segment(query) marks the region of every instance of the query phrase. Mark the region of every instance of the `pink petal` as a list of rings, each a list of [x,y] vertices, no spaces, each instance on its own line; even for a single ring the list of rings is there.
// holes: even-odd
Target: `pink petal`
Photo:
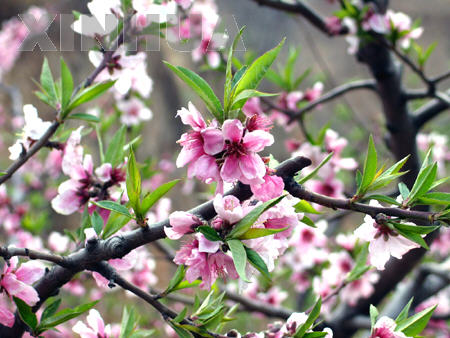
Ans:
[[[263,182],[263,178],[266,172],[265,165],[260,156],[256,154],[249,154],[240,157],[239,166],[243,175],[246,179],[241,182],[246,183],[250,184],[252,180],[253,181],[258,181]]]
[[[203,148],[206,154],[210,155],[214,155],[221,152],[224,148],[224,140],[222,134],[222,133],[219,129],[213,128],[208,128],[200,132],[203,138],[204,144]]]
[[[222,179],[226,182],[232,182],[241,177],[241,174],[239,166],[239,162],[236,156],[227,156],[225,160],[220,172]]]
[[[18,280],[19,280],[27,284],[31,284],[35,282],[39,279],[44,275],[44,270],[41,266],[37,266],[35,262],[29,262],[22,264],[15,274]]]
[[[215,253],[219,250],[220,246],[220,242],[218,241],[210,241],[207,239],[201,234],[200,233],[197,237],[197,238],[199,242],[199,252],[210,253]]]
[[[104,335],[104,322],[100,314],[97,310],[93,309],[89,310],[89,314],[86,319],[89,325],[96,332],[100,335]]]
[[[256,130],[246,134],[243,139],[244,146],[249,150],[252,151],[257,152],[261,151],[267,146],[273,145],[274,141],[274,140],[273,136],[269,133],[265,131],[261,130]]]
[[[243,132],[244,128],[239,120],[235,119],[231,120],[226,120],[223,125],[222,128],[223,133],[225,140],[228,140],[232,142],[240,142]]]
[[[0,324],[4,325],[8,327],[12,327],[14,325],[15,319],[14,313],[12,312],[6,308],[2,307],[0,307]]]

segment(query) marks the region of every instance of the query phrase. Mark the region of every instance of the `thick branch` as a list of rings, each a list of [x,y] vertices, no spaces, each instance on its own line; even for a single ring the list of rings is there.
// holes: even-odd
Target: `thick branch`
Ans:
[[[302,16],[310,22],[314,26],[323,32],[330,36],[334,36],[328,29],[325,20],[317,13],[311,8],[305,4],[297,0],[295,3],[289,3],[282,0],[252,0],[262,6],[265,6],[284,11],[291,13],[298,14]],[[348,31],[347,27],[343,27],[338,34],[346,34]]]
[[[432,100],[421,107],[412,114],[413,123],[415,130],[420,130],[427,122],[436,117],[442,112],[450,108],[450,107],[446,102],[439,99],[434,99],[436,100]],[[446,92],[450,96],[450,90]]]

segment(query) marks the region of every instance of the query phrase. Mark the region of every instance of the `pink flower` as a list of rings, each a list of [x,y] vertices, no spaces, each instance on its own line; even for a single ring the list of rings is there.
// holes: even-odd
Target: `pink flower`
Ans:
[[[357,168],[358,164],[353,158],[341,158],[341,154],[344,148],[347,146],[348,142],[345,138],[341,137],[332,129],[328,129],[326,132],[324,141],[327,152],[333,152],[333,155],[329,163],[334,166],[336,172],[338,168],[339,169],[349,170],[353,170]]]
[[[399,40],[401,47],[405,49],[409,48],[412,40],[418,39],[423,33],[423,28],[419,27],[412,29],[412,25],[411,18],[407,15],[401,12],[394,12],[391,10],[386,11],[386,17],[389,22],[389,25],[393,27],[397,32],[401,33],[408,32],[405,34],[403,34]]]
[[[333,16],[325,18],[325,21],[326,27],[328,31],[331,35],[335,35],[339,34],[342,29],[342,26],[341,19],[340,19],[335,16]]]
[[[247,100],[247,101],[242,108],[242,110],[247,117],[250,117],[254,115],[263,115],[264,113],[261,106],[261,101],[259,97],[253,97]]]
[[[367,215],[364,218],[364,223],[354,231],[354,234],[362,240],[370,242],[369,247],[369,253],[370,263],[375,266],[379,270],[384,270],[385,265],[391,256],[401,259],[403,255],[412,249],[420,247],[418,244],[400,235],[394,230],[383,224],[378,224],[371,216]],[[369,204],[373,206],[380,206],[380,204],[376,201],[371,200]]]
[[[222,179],[227,182],[234,182],[236,179],[245,184],[255,184],[264,182],[263,178],[266,171],[264,163],[261,158],[257,153],[274,142],[273,136],[267,132],[262,130],[255,130],[244,134],[244,128],[239,120],[228,120],[224,122],[222,129],[225,141],[225,159],[220,172]]]
[[[152,111],[144,105],[142,101],[134,97],[130,99],[123,101],[118,101],[117,106],[122,113],[120,120],[122,123],[128,126],[133,126],[137,125],[142,122],[150,120],[153,116]]]
[[[169,216],[169,220],[171,227],[164,227],[164,230],[168,238],[173,239],[171,240],[176,240],[180,238],[184,235],[195,232],[195,227],[202,224],[201,220],[196,216],[186,212],[180,211],[175,211]]]
[[[176,0],[174,1],[184,9],[186,9],[192,4],[193,0]]]
[[[198,47],[192,51],[192,57],[195,62],[199,62],[205,56],[209,66],[213,68],[218,68],[221,62],[221,58],[218,50],[220,46],[216,40],[211,37],[203,37]]]
[[[44,272],[43,268],[37,265],[33,262],[28,262],[23,264],[17,269],[18,261],[17,257],[12,257],[9,264],[5,264],[1,278],[0,287],[11,297],[16,297],[21,299],[30,306],[34,305],[40,300],[37,292],[31,285],[43,276]]]
[[[256,198],[261,201],[264,202],[279,196],[283,193],[284,187],[284,183],[282,178],[278,176],[274,175],[269,175],[267,174],[263,177],[264,183],[251,185],[251,190],[255,197]]]
[[[305,186],[312,191],[317,193],[323,195],[335,198],[344,198],[344,184],[336,178],[332,177],[323,181],[315,180],[310,180],[305,183]]]
[[[372,295],[375,289],[374,285],[379,279],[379,275],[371,271],[366,273],[360,278],[352,282],[343,288],[340,293],[341,300],[347,303],[351,306],[355,306],[357,302],[360,298],[367,298]]]
[[[215,282],[218,277],[226,278],[237,279],[238,277],[232,258],[219,250],[220,244],[219,242],[211,242],[205,239],[203,235],[197,234],[195,239],[191,242],[184,245],[180,249],[176,254],[174,261],[177,264],[182,264],[187,265],[186,278],[190,283],[200,277],[202,278],[202,283],[199,285],[204,289],[210,289],[212,284]]]
[[[14,312],[10,311],[7,307],[0,306],[0,324],[4,325],[8,327],[13,327],[15,321],[15,317]]]
[[[323,88],[323,83],[321,82],[316,82],[311,89],[306,90],[303,98],[310,102],[317,100],[322,94]]]
[[[217,194],[215,197],[213,202],[215,210],[221,219],[227,222],[231,225],[236,223],[241,220],[244,216],[244,211],[239,200],[234,196],[231,195],[223,197],[221,194]]]
[[[372,333],[370,337],[371,338],[407,338],[407,337],[404,333],[397,331],[395,331],[396,325],[395,321],[388,317],[384,316],[379,319],[378,320],[372,329]]]
[[[94,309],[90,309],[88,317],[87,315],[86,320],[89,326],[88,326],[80,320],[73,326],[72,330],[83,338],[107,338],[111,337],[111,328],[109,324],[105,326],[104,322],[99,312]]]

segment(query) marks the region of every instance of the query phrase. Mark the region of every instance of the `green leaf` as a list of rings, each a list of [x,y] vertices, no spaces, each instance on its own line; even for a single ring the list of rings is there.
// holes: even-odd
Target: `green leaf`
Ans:
[[[294,82],[292,86],[292,89],[294,89],[298,88],[303,81],[308,77],[311,72],[311,68],[309,68],[303,72]]]
[[[47,95],[50,99],[49,104],[50,102],[53,107],[58,100],[56,91],[55,87],[56,88],[51,70],[49,66],[47,58],[44,58],[44,60],[40,77],[40,82],[45,94],[47,94]]]
[[[405,232],[411,233],[415,233],[423,235],[426,235],[438,229],[440,227],[438,226],[423,226],[404,224],[395,222],[391,222],[389,223],[393,224],[395,228]]]
[[[108,90],[114,85],[115,81],[109,81],[97,83],[80,91],[73,99],[72,101],[65,111],[65,117],[69,113],[74,109],[81,105],[94,99],[98,97],[104,93]]]
[[[319,212],[313,208],[311,204],[304,200],[300,200],[295,206],[294,204],[295,211],[296,213],[300,213],[300,212],[316,214],[321,214],[321,212]]]
[[[110,143],[105,154],[105,163],[111,163],[112,166],[115,167],[123,161],[124,153],[123,149],[126,142],[126,127],[124,124],[114,135]]]
[[[219,100],[211,88],[205,80],[201,77],[195,73],[190,70],[180,66],[174,66],[169,63],[165,61],[163,62],[181,79],[195,91],[204,102],[209,110],[212,114],[219,122],[223,122],[224,118],[224,113],[221,104]]]
[[[141,205],[141,212],[145,215],[148,211],[157,201],[168,193],[179,181],[181,180],[177,179],[163,184],[157,188],[152,192],[144,197],[144,198]]]
[[[266,74],[266,79],[272,82],[278,86],[286,91],[288,91],[290,90],[289,86],[285,81],[281,75],[280,75],[275,71],[269,68]]]
[[[196,228],[196,230],[204,235],[204,237],[210,241],[222,241],[222,239],[216,231],[216,230],[209,226],[200,226]]]
[[[367,244],[363,245],[357,256],[354,268],[349,272],[347,278],[346,276],[346,281],[349,283],[354,281],[358,279],[366,272],[370,269],[370,266],[366,265],[368,253],[368,247],[369,243],[365,243]]]
[[[439,205],[443,205],[447,206],[450,205],[450,193],[440,192],[432,192],[426,194],[419,198],[419,201],[425,204],[431,205],[432,204]]]
[[[398,184],[399,191],[401,195],[403,200],[405,200],[407,199],[410,192],[408,188],[405,183],[401,182]]]
[[[246,282],[249,282],[246,275],[246,271],[247,255],[244,246],[241,241],[234,239],[227,241],[227,243],[231,251],[234,264],[237,272],[242,280]]]
[[[283,39],[278,46],[262,55],[252,63],[243,75],[236,87],[233,91],[233,98],[238,95],[243,91],[249,89],[256,89],[258,85],[263,78],[266,74],[268,70],[278,55],[286,39]]]
[[[371,304],[370,307],[369,311],[370,315],[371,325],[372,331],[374,327],[378,317],[379,313],[376,307],[375,306]]]
[[[140,207],[141,185],[141,176],[136,162],[134,153],[132,149],[130,149],[130,152],[127,165],[127,172],[126,183],[127,193],[131,206],[134,210],[138,218],[142,220],[143,216],[140,212]]]
[[[407,199],[408,201],[408,205],[429,191],[436,177],[437,173],[437,164],[435,163],[428,166],[421,170],[420,171]]]
[[[428,250],[429,248],[425,241],[423,239],[420,233],[419,233],[411,228],[416,227],[414,226],[410,226],[403,224],[391,222],[397,232],[404,237],[418,244],[424,248]],[[434,227],[430,227],[430,232],[435,230]]]
[[[100,121],[100,119],[96,116],[90,114],[82,113],[75,113],[77,114],[72,114],[68,116],[68,119],[81,120],[83,120],[88,122],[99,123]]]
[[[249,98],[256,97],[263,97],[276,96],[280,94],[276,93],[267,93],[258,91],[254,89],[247,89],[249,90],[244,90],[234,97],[233,100],[231,104],[231,109],[233,110],[242,108]]]
[[[375,200],[399,206],[402,204],[398,202],[394,199],[388,196],[375,194],[374,195],[370,195],[365,197],[365,200]]]
[[[133,308],[129,308],[125,306],[123,310],[121,325],[120,334],[119,338],[126,338],[130,337],[131,334],[135,328],[137,323],[136,323],[138,318],[136,312]]]
[[[180,327],[175,323],[174,323],[171,321],[166,322],[168,323],[180,338],[191,338],[192,336],[189,331],[184,328]]]
[[[22,299],[15,297],[13,297],[13,299],[17,307],[17,308],[19,315],[23,322],[31,328],[33,332],[35,331],[38,324],[38,321],[35,313],[33,312],[31,307],[25,303]]]
[[[91,223],[95,231],[98,236],[100,235],[103,229],[103,220],[102,218],[97,211],[96,212],[95,210],[91,216]]]
[[[324,332],[308,332],[303,335],[303,338],[319,338],[327,336],[330,333]]]
[[[309,217],[305,216],[304,216],[301,221],[302,222],[311,227],[316,228],[317,228],[317,227],[314,222],[315,221],[312,221]]]
[[[258,238],[276,234],[284,231],[288,229],[289,229],[289,227],[285,227],[285,228],[276,229],[264,228],[251,228],[245,233],[238,238],[241,240],[245,240]]]
[[[196,287],[201,284],[201,281],[199,280],[197,280],[192,282],[184,281],[180,282],[172,291],[175,291],[184,289],[189,288]]]
[[[179,265],[174,275],[171,280],[170,280],[167,288],[164,292],[164,294],[167,294],[171,292],[183,281],[185,274],[185,269],[184,265]]]
[[[236,36],[229,51],[227,62],[226,71],[226,78],[224,90],[224,101],[225,113],[228,113],[229,109],[229,106],[231,99],[230,95],[232,90],[232,82],[233,78],[232,69],[232,62],[235,48],[242,35],[244,30],[245,30],[245,26],[244,25]]]
[[[291,47],[289,51],[288,59],[286,63],[286,65],[284,69],[284,81],[288,84],[289,90],[289,91],[293,90],[292,85],[292,77],[295,64],[298,58],[300,51],[299,49]]]
[[[396,323],[398,323],[402,321],[407,318],[410,310],[410,308],[412,304],[414,297],[412,297],[406,305],[399,314],[395,320]]]
[[[125,206],[113,201],[105,200],[104,201],[100,201],[96,202],[97,201],[91,201],[92,203],[101,208],[113,211],[123,215],[131,219],[134,217],[129,213],[129,209]]]
[[[43,312],[40,319],[42,321],[54,315],[56,312],[61,302],[61,299],[59,298],[55,298],[57,299],[52,299],[46,307]]]
[[[306,176],[302,178],[300,178],[296,181],[300,184],[302,184],[316,176],[318,172],[332,157],[334,153],[332,152],[328,154],[325,159],[323,159],[319,165],[312,171]]]
[[[260,216],[264,212],[279,203],[285,196],[281,196],[268,201],[256,207],[251,211],[242,219],[237,223],[227,237],[229,239],[237,238],[247,232]]]
[[[304,324],[299,327],[296,331],[293,337],[296,338],[303,338],[307,330],[311,328],[311,327],[315,321],[319,316],[322,303],[322,301],[320,297],[315,304],[313,308],[309,314],[307,319]]]
[[[374,144],[372,134],[369,139],[368,152],[365,160],[364,167],[361,184],[358,188],[357,195],[360,195],[365,193],[367,189],[374,179],[376,174],[377,166],[377,155],[376,150]]]
[[[94,307],[99,301],[95,301],[89,303],[78,306],[72,309],[71,308],[67,308],[58,312],[52,316],[41,321],[39,325],[35,330],[40,333],[45,331],[79,316]]]
[[[406,336],[416,336],[421,333],[426,326],[432,315],[437,306],[438,305],[436,305],[429,307],[418,313],[408,318],[398,322],[395,330],[403,332]]]
[[[73,90],[74,85],[72,76],[70,71],[63,59],[63,58],[60,59],[61,73],[61,100],[62,110],[64,111],[67,106],[70,102],[72,96]]]
[[[111,213],[105,226],[103,231],[102,238],[104,239],[108,238],[124,227],[130,220],[130,218],[121,214],[114,212],[112,213]]]
[[[235,87],[239,82],[246,71],[247,71],[248,67],[249,66],[243,66],[234,74],[231,85],[233,90]]]
[[[252,249],[245,247],[245,249],[247,256],[248,261],[267,279],[270,279],[270,275],[266,264],[264,261],[257,252]]]
[[[172,321],[176,323],[179,323],[185,319],[187,312],[187,307],[184,307],[184,308]]]

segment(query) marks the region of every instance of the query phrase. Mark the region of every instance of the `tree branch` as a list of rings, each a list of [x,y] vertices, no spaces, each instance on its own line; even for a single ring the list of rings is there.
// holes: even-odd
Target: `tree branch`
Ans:
[[[439,99],[434,99],[436,100],[432,100],[421,107],[412,114],[413,125],[416,130],[419,130],[429,121],[440,114],[442,112],[450,108],[447,103]],[[450,96],[450,89],[445,93]]]
[[[334,99],[346,93],[354,90],[365,89],[376,91],[376,82],[370,78],[366,80],[362,80],[356,81],[341,85],[335,88],[324,94],[316,100],[310,103],[299,111],[297,112],[292,112],[289,115],[290,119],[289,123],[310,111],[319,105]]]
[[[289,3],[282,0],[252,0],[261,6],[265,6],[284,11],[291,13],[298,14],[302,16],[306,19],[314,26],[329,36],[334,36],[328,29],[325,20],[317,13],[311,8],[305,4],[299,1],[295,1],[295,3]],[[348,33],[348,28],[343,26],[338,34],[344,35]]]

